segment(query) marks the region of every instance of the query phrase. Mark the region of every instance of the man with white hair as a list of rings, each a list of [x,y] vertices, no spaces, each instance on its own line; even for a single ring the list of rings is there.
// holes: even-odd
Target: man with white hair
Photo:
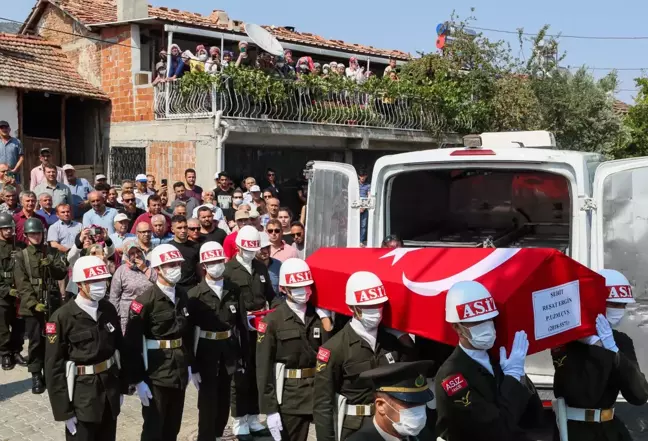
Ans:
[[[168,243],[172,240],[173,236],[167,229],[167,220],[165,216],[161,214],[157,214],[159,215],[154,215],[151,219],[152,234],[151,241],[153,247],[157,246],[161,244]]]

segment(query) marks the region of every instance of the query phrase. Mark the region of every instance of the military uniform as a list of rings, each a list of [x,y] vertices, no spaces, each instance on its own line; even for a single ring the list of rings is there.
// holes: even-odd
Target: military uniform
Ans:
[[[590,345],[578,342],[572,342],[551,351],[555,369],[554,382],[554,392],[557,397],[564,397],[566,406],[582,409],[612,409],[620,392],[629,404],[644,405],[648,399],[648,384],[638,365],[633,342],[625,333],[613,329],[614,339],[619,349],[616,353],[597,345]],[[602,422],[567,421],[569,439],[588,441],[606,441],[631,440],[626,427],[611,411],[602,412],[601,418]],[[558,440],[558,433],[553,437]]]
[[[284,300],[273,312],[266,316],[259,327],[257,342],[256,367],[257,371],[257,382],[260,393],[260,409],[263,414],[280,412],[283,426],[282,438],[287,441],[307,440],[309,425],[313,418],[313,398],[317,351],[329,338],[329,333],[323,329],[322,323],[313,306],[308,304],[302,321]],[[279,392],[275,375],[276,363],[283,365],[283,390]],[[278,399],[278,393],[282,395],[281,403]]]
[[[123,338],[120,326],[120,320],[113,305],[107,300],[98,300],[97,317],[96,321],[76,303],[73,299],[57,310],[49,320],[45,327],[46,339],[45,374],[52,411],[56,421],[65,421],[75,416],[77,420],[77,432],[74,437],[66,430],[67,439],[92,441],[99,440],[114,441],[116,437],[117,418],[120,412],[120,393],[127,393],[128,387],[126,379],[119,367],[119,352],[123,347]],[[70,401],[66,375],[68,362],[76,363],[73,397]]]
[[[29,244],[26,248],[16,255],[15,279],[20,298],[20,315],[25,318],[26,333],[29,339],[28,360],[28,372],[40,374],[43,368],[45,348],[44,344],[43,329],[46,317],[50,316],[60,304],[60,292],[57,284],[52,281],[64,280],[68,273],[67,261],[63,255],[56,251],[47,253],[47,245],[36,246]],[[48,296],[49,310],[37,311],[37,305],[47,304],[43,296]]]
[[[15,354],[19,354],[22,349],[24,329],[24,321],[18,317],[17,311],[18,293],[16,289],[14,268],[15,264],[14,253],[20,252],[25,245],[21,243],[14,244],[0,238],[0,356],[3,360],[3,368],[8,369],[13,368]],[[4,364],[7,357],[9,364]]]
[[[440,437],[447,441],[518,441],[531,440],[525,433],[524,428],[536,427],[542,416],[542,404],[532,382],[526,376],[520,381],[511,376],[504,375],[498,362],[490,360],[494,375],[467,354],[459,345],[437,372],[435,380],[435,394],[438,415],[437,428]]]
[[[361,373],[378,366],[403,361],[409,361],[414,359],[413,351],[400,344],[396,337],[379,327],[375,352],[363,338],[358,335],[349,323],[319,349],[317,360],[314,394],[314,419],[318,441],[334,441],[339,394],[347,399],[347,413],[344,418],[340,439],[344,440],[361,427],[365,419],[369,419],[373,412],[374,391],[371,382],[357,379]]]
[[[222,436],[228,420],[230,403],[230,387],[232,376],[242,365],[242,357],[248,350],[248,337],[247,316],[239,287],[227,279],[223,279],[222,297],[218,297],[205,280],[189,291],[188,305],[190,324],[196,333],[199,329],[200,337],[197,343],[193,342],[195,350],[196,368],[201,374],[201,381],[198,396],[199,420],[198,425],[198,441],[212,441]]]
[[[141,407],[144,421],[141,441],[175,440],[180,430],[186,388],[189,380],[188,368],[193,366],[193,353],[190,347],[193,340],[193,331],[189,324],[189,314],[186,294],[181,290],[175,290],[175,303],[155,284],[139,296],[131,303],[125,337],[127,348],[124,366],[131,385],[144,381],[149,387],[153,397],[149,405]],[[143,355],[143,336],[147,341],[146,356],[148,360],[148,369],[145,368]]]
[[[240,287],[243,303],[247,312],[259,311],[265,309],[272,303],[275,296],[267,269],[264,264],[256,260],[251,261],[252,274],[235,257],[226,263],[224,277]],[[234,374],[234,379],[232,383],[231,400],[231,413],[233,417],[243,417],[247,415],[259,415],[259,401],[255,370],[257,331],[249,331],[248,337],[250,342],[247,354],[243,354],[245,368],[244,372],[238,371]]]

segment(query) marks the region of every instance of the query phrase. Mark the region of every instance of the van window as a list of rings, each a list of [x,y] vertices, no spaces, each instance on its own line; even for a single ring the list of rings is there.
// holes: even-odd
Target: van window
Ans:
[[[571,201],[568,180],[562,176],[542,171],[516,170],[463,169],[453,170],[429,170],[406,172],[394,176],[386,209],[389,229],[385,234],[398,234],[403,240],[405,246],[415,247],[533,247],[554,248],[568,254],[570,238]]]

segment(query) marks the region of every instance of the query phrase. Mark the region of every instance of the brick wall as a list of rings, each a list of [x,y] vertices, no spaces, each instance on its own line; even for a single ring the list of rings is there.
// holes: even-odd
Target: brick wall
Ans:
[[[164,142],[150,142],[147,152],[147,173],[155,175],[158,183],[163,179],[168,179],[170,190],[173,184],[178,181],[184,181],[184,170],[188,168],[196,168],[196,149],[195,142],[191,141],[182,142],[182,141],[166,141]]]

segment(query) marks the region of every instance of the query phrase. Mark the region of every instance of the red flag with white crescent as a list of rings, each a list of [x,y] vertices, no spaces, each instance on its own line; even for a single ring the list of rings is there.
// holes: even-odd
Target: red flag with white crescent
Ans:
[[[604,313],[607,293],[603,277],[554,249],[515,249],[511,248],[491,249],[430,248],[368,249],[323,248],[307,258],[316,288],[312,300],[316,305],[340,313],[350,315],[349,309],[345,302],[345,290],[347,279],[356,271],[369,271],[375,273],[383,282],[389,301],[386,305],[383,325],[452,345],[457,344],[457,336],[445,319],[445,299],[447,291],[455,282],[473,280],[483,283],[494,298],[499,314],[495,319],[497,334],[496,347],[503,345],[510,349],[515,331],[525,330],[529,338],[531,354],[595,333],[595,319],[597,314]]]

